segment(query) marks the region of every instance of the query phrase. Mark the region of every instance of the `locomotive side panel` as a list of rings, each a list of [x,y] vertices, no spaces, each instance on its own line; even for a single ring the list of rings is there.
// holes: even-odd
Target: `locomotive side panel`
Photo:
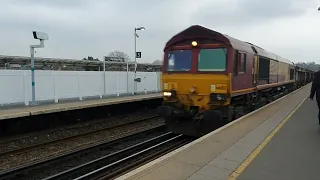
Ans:
[[[269,79],[269,83],[277,83],[278,81],[278,72],[279,62],[278,62],[274,60],[270,59],[269,62],[270,60],[270,66],[269,70],[270,68]]]
[[[300,73],[298,73],[298,69],[296,67],[295,72],[295,83],[298,84],[300,77],[299,78]]]
[[[232,78],[232,89],[233,93],[237,93],[237,92],[252,88],[254,87],[253,82],[253,71],[252,73],[253,67],[253,62],[254,56],[253,52],[241,52],[235,51],[234,54],[234,61],[238,61],[233,63],[234,65],[234,70]]]
[[[289,64],[283,62],[279,62],[279,69],[278,78],[278,82],[282,82],[289,81],[290,79],[290,68]]]

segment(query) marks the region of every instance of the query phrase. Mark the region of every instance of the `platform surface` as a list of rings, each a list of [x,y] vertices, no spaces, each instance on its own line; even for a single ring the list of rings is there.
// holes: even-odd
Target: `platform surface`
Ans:
[[[241,172],[244,168],[243,163],[247,163],[247,158],[258,149],[267,137],[285,121],[309,94],[311,85],[309,84],[290,94],[283,98],[232,122],[227,125],[188,144],[155,160],[132,171],[122,176],[117,178],[117,180],[181,180],[217,180],[236,179],[235,177],[246,179],[245,173],[242,177]],[[252,178],[256,180],[262,179],[258,175]],[[270,161],[275,158],[269,155]],[[260,167],[264,164],[260,159]],[[316,127],[318,122],[313,122]],[[250,170],[248,167],[248,174],[250,175]],[[298,155],[293,154],[293,158]],[[278,148],[285,147],[280,145]],[[296,134],[300,133],[298,129]],[[283,158],[277,157],[281,160]],[[312,119],[310,123],[312,124]],[[302,157],[306,155],[301,155]]]
[[[320,130],[317,117],[318,111],[316,100],[312,101],[308,98],[275,135],[271,140],[248,166],[238,177],[237,180],[320,180],[320,175],[319,171],[320,165]]]
[[[95,100],[88,100],[71,102],[63,103],[59,103],[46,105],[34,106],[29,106],[25,107],[8,109],[4,110],[0,110],[0,120],[29,116],[37,115],[41,114],[58,112],[65,111],[80,109],[94,107],[110,105],[117,104],[132,102],[141,101],[146,100],[157,99],[162,97],[160,93],[154,93],[150,94],[137,95],[127,96],[123,96],[110,98],[106,98]]]

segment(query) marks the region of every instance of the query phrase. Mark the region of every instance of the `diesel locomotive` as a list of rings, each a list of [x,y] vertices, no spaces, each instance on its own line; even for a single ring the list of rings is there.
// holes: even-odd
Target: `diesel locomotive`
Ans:
[[[261,107],[270,102],[303,86],[312,81],[314,71],[298,67],[292,62],[251,43],[242,41],[198,25],[195,25],[188,28],[171,38],[166,44],[164,51],[164,58],[162,70],[163,96],[163,103],[157,110],[159,115],[164,117],[166,125],[171,132],[199,137],[212,131],[218,127],[227,123],[253,110]]]

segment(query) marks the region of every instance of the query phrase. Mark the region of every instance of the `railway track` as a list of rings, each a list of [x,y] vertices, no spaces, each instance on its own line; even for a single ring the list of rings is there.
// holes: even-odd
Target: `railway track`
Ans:
[[[143,118],[129,122],[128,122],[124,124],[120,124],[113,126],[102,128],[98,130],[86,132],[81,133],[73,135],[66,137],[59,138],[50,140],[43,143],[34,143],[27,146],[21,148],[17,148],[10,150],[4,150],[1,152],[0,150],[0,156],[4,156],[21,152],[30,150],[31,149],[40,147],[46,145],[59,142],[77,138],[97,133],[114,128],[116,128],[120,127],[124,125],[128,125],[143,121],[159,117],[160,116],[154,115],[144,118]],[[5,147],[6,144],[11,142],[10,141],[8,142],[4,142],[0,144],[0,146]],[[19,140],[18,138],[17,140]]]
[[[0,148],[0,156],[7,155],[20,151],[24,149],[26,150],[30,148],[45,144],[56,142],[60,140],[66,139],[82,135],[90,134],[90,133],[118,127],[123,125],[137,122],[142,121],[147,118],[153,118],[158,117],[155,112],[149,112],[145,113],[141,112],[137,112],[130,115],[124,115],[121,117],[114,117],[103,119],[94,120],[89,122],[85,122],[65,127],[53,129],[41,132],[31,133],[24,135],[6,138],[0,140],[0,146],[4,148]],[[67,133],[60,135],[62,134],[56,135],[56,133],[56,132],[64,131]],[[86,131],[82,131],[85,127]]]
[[[76,151],[43,161],[36,164],[20,167],[6,172],[0,173],[0,180],[5,180],[13,179],[17,180],[22,179],[26,180],[31,179],[44,179],[48,180],[59,179],[94,179],[97,177],[112,178],[131,168],[148,160],[159,156],[165,153],[189,142],[194,139],[191,139],[182,135],[176,135],[169,132],[164,133],[162,127],[139,133],[135,135],[123,138],[121,140],[117,140],[86,149]]]
[[[128,122],[123,122],[114,126],[110,126],[101,128],[97,130],[83,133],[76,134],[72,136],[55,139],[44,143],[35,143],[28,146],[23,147],[19,149],[18,148],[10,151],[0,153],[0,164],[1,166],[0,171],[4,171],[8,169],[11,169],[25,163],[30,164],[30,161],[35,162],[40,161],[49,157],[56,156],[64,153],[68,151],[72,151],[76,149],[84,149],[96,145],[103,143],[107,140],[108,141],[134,134],[135,133],[143,131],[163,125],[163,120],[157,116],[153,115],[138,119],[134,119]]]
[[[121,150],[100,158],[79,166],[73,168],[46,178],[43,180],[69,179],[85,180],[92,179],[104,178],[109,179],[114,177],[129,169],[134,167],[141,163],[145,162],[162,154],[187,143],[192,140],[182,135],[175,135],[170,132],[167,133],[159,136]]]

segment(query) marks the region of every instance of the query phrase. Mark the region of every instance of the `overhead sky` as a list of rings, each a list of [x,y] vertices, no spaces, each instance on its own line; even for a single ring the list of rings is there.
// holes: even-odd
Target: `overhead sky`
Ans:
[[[45,44],[45,49],[36,49],[36,56],[48,57],[81,59],[88,56],[101,59],[110,52],[116,50],[126,52],[130,57],[134,57],[134,28],[143,26],[147,29],[142,32],[138,32],[140,37],[137,41],[137,51],[143,52],[141,62],[150,62],[163,58],[163,48],[166,42],[174,35],[192,25],[201,25],[241,40],[248,41],[295,62],[302,61],[307,62],[314,61],[320,64],[320,11],[317,11],[320,3],[315,0],[28,0],[27,0],[1,0],[0,23],[0,54],[7,55],[29,56],[29,44],[39,44],[38,40],[34,40],[31,32],[34,30],[47,32],[50,38]]]

